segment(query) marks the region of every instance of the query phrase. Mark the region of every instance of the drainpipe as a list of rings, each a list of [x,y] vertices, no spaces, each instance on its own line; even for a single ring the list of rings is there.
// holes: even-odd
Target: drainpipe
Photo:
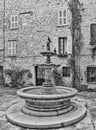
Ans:
[[[2,50],[3,54],[2,58],[3,66],[3,85],[4,83],[4,68],[5,56],[5,0],[3,0],[3,49]]]
[[[5,0],[3,1],[4,7],[3,20],[3,64],[4,66],[5,58]]]

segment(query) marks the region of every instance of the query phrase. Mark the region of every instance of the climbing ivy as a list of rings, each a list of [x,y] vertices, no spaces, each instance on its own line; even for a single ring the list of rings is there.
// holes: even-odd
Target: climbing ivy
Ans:
[[[71,23],[70,30],[71,28],[72,42],[72,59],[70,60],[70,64],[72,68],[73,77],[72,82],[72,86],[78,89],[78,86],[80,86],[80,76],[81,78],[80,73],[80,68],[78,64],[80,54],[83,41],[82,43],[82,35],[81,28],[82,18],[83,4],[81,4],[79,0],[70,0],[68,4],[69,4],[69,8],[71,13],[72,18]]]

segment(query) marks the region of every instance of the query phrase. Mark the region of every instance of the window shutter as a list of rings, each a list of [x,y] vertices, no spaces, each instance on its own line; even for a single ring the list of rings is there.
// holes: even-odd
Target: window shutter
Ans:
[[[68,36],[67,45],[67,52],[68,54],[72,54],[72,37],[70,36]]]
[[[58,11],[58,24],[59,26],[62,25],[62,11]]]
[[[53,51],[56,50],[57,55],[59,51],[58,44],[58,37],[54,37],[53,40]]]
[[[6,42],[5,47],[5,56],[8,56],[8,42]]]
[[[67,37],[65,37],[64,40],[64,52],[67,52]]]
[[[12,55],[14,55],[15,57],[16,53],[16,41],[13,41],[12,48]]]
[[[8,56],[11,56],[11,42],[8,42]]]
[[[11,28],[13,28],[14,24],[13,25],[14,21],[14,17],[12,15],[10,19]],[[9,47],[9,44],[8,45]]]
[[[18,28],[18,15],[16,15],[15,18],[15,28]]]

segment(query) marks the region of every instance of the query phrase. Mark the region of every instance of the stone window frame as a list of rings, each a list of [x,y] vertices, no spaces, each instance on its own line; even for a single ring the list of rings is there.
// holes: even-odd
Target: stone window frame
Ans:
[[[68,66],[63,66],[62,69],[62,77],[70,77],[70,67]]]
[[[17,52],[17,40],[9,40],[8,43],[8,55],[9,57],[16,56]]]
[[[11,15],[11,21],[10,19],[11,23],[11,29],[18,29],[19,25],[17,24],[19,24],[19,20],[18,15]]]
[[[67,39],[68,41],[67,37],[58,37],[58,51],[59,49],[58,53],[59,51],[58,56],[63,56],[67,55],[67,49],[66,51],[67,45]],[[60,41],[63,41],[63,44],[61,44],[62,42]]]
[[[87,82],[90,83],[95,83],[96,85],[96,66],[87,66]]]
[[[61,26],[66,26],[67,24],[67,9],[63,9],[65,10],[59,10],[58,13],[58,26],[63,27]]]
[[[90,23],[90,35],[91,39],[90,44],[93,45],[95,44],[96,46],[96,23],[92,23],[91,25]]]

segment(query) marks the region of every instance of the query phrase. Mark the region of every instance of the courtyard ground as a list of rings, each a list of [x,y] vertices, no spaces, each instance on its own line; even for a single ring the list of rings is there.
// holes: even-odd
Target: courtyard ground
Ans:
[[[96,130],[96,92],[81,92],[77,94],[77,95],[74,99],[74,100],[78,100],[78,101],[83,103],[87,108],[87,115],[83,120],[78,123],[68,127],[66,127],[62,129],[59,130],[74,130],[72,129],[77,130]],[[22,128],[20,128],[10,124],[7,120],[6,117],[6,112],[8,108],[12,105],[18,103],[16,102],[20,101],[20,99],[16,94],[17,89],[8,88],[0,87],[0,130],[25,130]]]

